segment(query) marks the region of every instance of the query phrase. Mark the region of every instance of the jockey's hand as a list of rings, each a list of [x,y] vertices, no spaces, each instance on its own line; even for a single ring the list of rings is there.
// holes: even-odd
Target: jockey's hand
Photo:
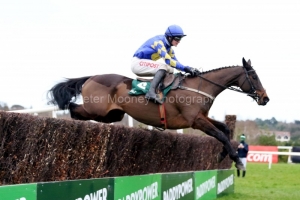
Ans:
[[[193,77],[197,76],[199,74],[199,70],[195,69],[197,68],[194,68],[187,66],[184,68],[184,72],[188,73]]]

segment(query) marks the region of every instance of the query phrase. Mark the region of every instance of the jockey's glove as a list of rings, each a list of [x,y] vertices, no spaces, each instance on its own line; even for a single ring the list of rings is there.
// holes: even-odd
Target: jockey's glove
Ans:
[[[200,72],[198,69],[187,66],[184,68],[184,72],[188,73],[193,77],[197,76]]]

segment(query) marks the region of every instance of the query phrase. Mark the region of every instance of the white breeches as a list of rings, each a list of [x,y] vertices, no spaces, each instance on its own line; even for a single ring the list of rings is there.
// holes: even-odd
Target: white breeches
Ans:
[[[163,59],[160,59],[156,61],[145,59],[140,59],[136,57],[133,57],[132,59],[131,68],[132,72],[136,74],[138,76],[154,76],[156,72],[160,69],[164,69],[165,70],[169,73],[173,73],[174,72],[174,68],[171,67],[165,63]]]

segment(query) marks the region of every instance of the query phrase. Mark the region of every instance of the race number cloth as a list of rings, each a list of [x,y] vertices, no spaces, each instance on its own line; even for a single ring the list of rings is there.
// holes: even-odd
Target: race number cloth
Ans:
[[[150,82],[145,82],[138,80],[133,80],[132,83],[132,88],[129,92],[129,95],[143,95],[145,94],[149,91],[150,87]],[[166,88],[161,92],[163,92],[163,96],[164,98],[171,89],[172,85],[172,84]]]

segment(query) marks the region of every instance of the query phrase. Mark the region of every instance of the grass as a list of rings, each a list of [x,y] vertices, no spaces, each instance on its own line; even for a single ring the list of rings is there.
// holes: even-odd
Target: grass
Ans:
[[[295,200],[300,199],[300,164],[288,164],[284,163],[272,164],[271,169],[268,168],[268,164],[258,163],[247,163],[247,172],[245,178],[235,176],[235,186],[234,193],[218,198],[218,200],[230,200],[234,199],[241,200]],[[236,176],[236,169],[235,174]]]

